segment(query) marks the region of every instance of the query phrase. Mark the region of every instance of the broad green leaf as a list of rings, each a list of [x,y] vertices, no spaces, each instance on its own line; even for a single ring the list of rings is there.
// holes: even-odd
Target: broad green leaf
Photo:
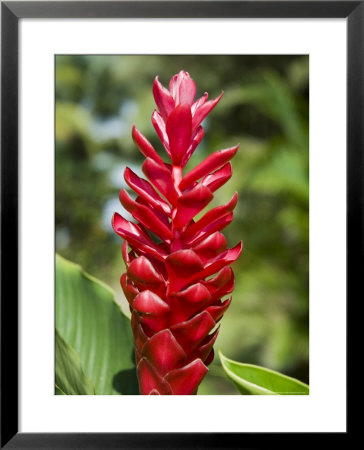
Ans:
[[[136,375],[132,334],[130,321],[122,312],[119,306],[114,299],[113,291],[104,284],[84,272],[81,267],[56,255],[56,326],[64,339],[79,354],[84,372],[94,384],[96,393],[102,395],[131,394],[138,394],[138,384]]]
[[[300,381],[277,372],[266,368],[254,365],[240,363],[226,358],[220,351],[219,354],[222,365],[228,377],[235,385],[241,394],[246,395],[309,395],[309,386]]]
[[[64,340],[56,329],[55,344],[55,356],[56,373],[55,377],[56,387],[56,394],[79,395],[92,395],[96,393],[92,383],[83,372],[80,359],[78,355]]]
[[[66,395],[56,384],[55,386],[55,395]]]

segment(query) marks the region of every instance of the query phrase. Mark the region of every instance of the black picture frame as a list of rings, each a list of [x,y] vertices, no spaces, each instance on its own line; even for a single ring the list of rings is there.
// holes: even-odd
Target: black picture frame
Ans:
[[[21,18],[231,18],[347,18],[347,24],[347,306],[350,299],[354,302],[363,297],[363,290],[360,281],[364,273],[363,246],[364,188],[363,184],[364,110],[364,1],[167,1],[144,1],[42,2],[6,2],[1,2],[1,61],[2,67],[1,96],[1,380],[1,448],[14,449],[60,449],[73,448],[82,449],[191,448],[256,448],[261,446],[263,440],[268,442],[277,434],[265,433],[103,433],[18,433],[18,426],[18,275],[18,74],[18,23]],[[280,435],[282,445],[297,439],[297,434]],[[311,434],[305,432],[300,439],[306,440]],[[346,438],[347,433],[337,433]]]

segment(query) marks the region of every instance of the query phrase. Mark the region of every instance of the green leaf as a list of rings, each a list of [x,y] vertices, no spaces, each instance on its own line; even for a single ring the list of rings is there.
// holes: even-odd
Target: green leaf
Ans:
[[[66,395],[56,384],[55,386],[55,395]]]
[[[56,373],[55,381],[56,383],[56,394],[79,395],[91,395],[95,394],[95,390],[91,381],[87,378],[82,369],[81,361],[76,351],[69,346],[60,335],[56,329],[55,349]]]
[[[309,386],[298,380],[287,376],[275,371],[262,367],[249,364],[245,364],[234,361],[227,358],[219,350],[219,356],[223,367],[228,377],[235,385],[241,394],[246,395],[309,395]]]
[[[84,272],[81,267],[56,255],[56,326],[62,336],[69,345],[74,348],[80,357],[84,372],[94,384],[96,393],[102,395],[139,394],[135,365],[134,352],[134,345],[130,321],[122,312],[119,306],[114,299],[114,293],[109,287]]]

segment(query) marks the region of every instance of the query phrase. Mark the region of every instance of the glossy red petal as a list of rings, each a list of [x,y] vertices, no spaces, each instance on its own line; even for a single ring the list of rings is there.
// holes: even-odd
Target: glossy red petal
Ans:
[[[149,260],[145,256],[141,256],[136,259],[132,261],[127,270],[127,274],[130,279],[140,284],[148,286],[159,286],[160,284],[164,284],[164,280],[161,274],[157,271]]]
[[[151,336],[160,331],[167,328],[168,324],[168,319],[167,315],[163,315],[159,317],[146,315],[140,315],[139,314],[138,319],[142,324],[144,328],[144,329],[148,330],[148,332]]]
[[[225,296],[233,291],[235,282],[234,275],[224,286],[214,292],[211,297],[212,301],[216,301],[216,300]]]
[[[170,147],[168,137],[166,130],[166,125],[161,115],[156,111],[154,111],[151,118],[152,122],[153,125],[168,155],[171,156]]]
[[[190,145],[192,133],[192,119],[191,110],[188,104],[181,104],[174,109],[169,116],[166,125],[166,131],[168,136],[170,155],[174,165],[180,166],[185,155]]]
[[[225,236],[219,232],[215,232],[209,236],[197,245],[193,249],[198,256],[204,261],[211,259],[227,249],[227,242]]]
[[[201,361],[205,361],[207,357],[208,357],[215,342],[218,336],[220,329],[221,328],[217,328],[212,334],[207,336],[202,343],[202,345],[198,348],[197,353],[198,351],[199,357],[203,360]]]
[[[190,249],[176,251],[169,255],[166,259],[166,267],[168,275],[168,279],[169,283],[168,290],[170,293],[177,292],[187,284],[189,279],[197,272],[199,272],[203,269],[203,265],[201,259]]]
[[[208,289],[201,283],[196,284],[192,285],[185,289],[181,291],[174,294],[173,295],[185,303],[186,302],[192,304],[202,304],[206,303],[211,299],[211,295]]]
[[[143,165],[143,172],[151,182],[168,201],[173,205],[177,202],[178,194],[173,184],[172,180],[171,173],[164,165],[160,165],[151,159],[147,158]]]
[[[216,151],[209,156],[184,176],[179,186],[182,191],[196,181],[205,176],[216,170],[227,163],[235,155],[237,151],[239,146],[237,146],[230,148]]]
[[[171,331],[183,349],[188,354],[198,347],[200,343],[204,340],[211,330],[215,327],[216,323],[208,312],[204,311],[189,320],[178,324],[171,327]]]
[[[143,232],[139,226],[133,223],[126,220],[118,213],[114,213],[112,220],[112,226],[115,232],[125,239],[124,234],[131,237],[134,237],[136,241],[140,243],[149,245],[151,244],[155,245],[153,241]]]
[[[164,262],[164,258],[163,260],[159,260],[155,258],[149,254],[144,252],[139,248],[135,248],[135,252],[137,256],[137,257],[142,256],[146,257],[152,264],[157,271],[162,275],[165,280],[167,276],[165,265]],[[158,247],[162,247],[161,243],[160,245],[159,243]],[[131,259],[134,260],[135,258]]]
[[[213,223],[218,220],[222,218],[233,211],[237,203],[238,198],[238,194],[236,192],[230,201],[224,205],[219,206],[214,208],[209,211],[202,217],[197,222],[190,225],[183,234],[183,238],[186,239],[196,235],[199,232],[206,226]]]
[[[231,263],[235,261],[240,255],[242,251],[243,247],[243,243],[239,242],[238,244],[231,249],[228,250],[220,254],[214,258],[210,260],[205,264],[205,268],[206,268],[218,261],[223,260],[227,262],[227,263]]]
[[[210,306],[205,310],[214,318],[215,322],[219,321],[225,312],[228,308],[231,302],[231,296],[230,298],[226,300],[226,301],[219,305],[214,305]]]
[[[180,229],[186,227],[192,218],[196,216],[199,212],[205,208],[212,199],[213,195],[211,191],[205,186],[199,184],[194,188],[178,198],[176,215],[173,219],[173,227]]]
[[[211,300],[214,301],[232,292],[234,285],[234,275],[233,270],[229,267],[224,267],[216,276],[212,278],[207,281],[202,281],[202,283],[209,291],[211,295]]]
[[[203,105],[204,104],[205,104],[208,98],[208,94],[209,93],[205,92],[202,97],[201,97],[198,99],[192,104],[191,109],[192,115],[194,115],[197,109]]]
[[[196,93],[196,87],[195,83],[187,72],[181,70],[178,74],[173,76],[170,81],[169,88],[170,92],[173,97],[175,101],[176,106],[185,103],[191,106],[195,97]]]
[[[196,359],[196,360],[187,365],[182,368],[174,370],[168,373],[165,378],[168,382],[171,388],[174,395],[191,395],[197,390],[198,386],[206,374],[208,370],[207,368],[200,359]]]
[[[169,227],[168,227],[153,213],[151,209],[133,200],[126,191],[125,189],[121,189],[119,197],[121,202],[125,209],[131,213],[133,217],[147,227],[154,233],[162,239],[164,240],[168,240],[172,239],[173,235]]]
[[[220,254],[216,257],[205,264],[205,268],[201,275],[202,279],[215,273],[219,270],[226,265],[232,264],[240,255],[243,247],[242,242],[241,242],[234,247]]]
[[[132,131],[132,137],[134,142],[143,155],[147,158],[149,157],[155,161],[159,164],[163,164],[163,161],[156,151],[152,145],[142,133],[133,126]]]
[[[166,329],[157,333],[146,342],[142,350],[142,355],[148,359],[152,364],[153,366],[158,368],[158,372],[162,375],[164,375],[171,370],[180,366],[182,362],[186,357],[186,354],[173,335],[170,330]]]
[[[224,267],[224,268],[220,270],[217,274],[210,278],[206,281],[202,281],[203,285],[207,287],[210,292],[210,293],[216,291],[214,290],[219,289],[227,283],[233,276],[233,269],[230,267]]]
[[[169,115],[174,107],[174,100],[172,96],[168,90],[160,83],[157,75],[153,84],[153,92],[154,98],[160,113],[165,121]]]
[[[229,267],[225,267],[219,271],[215,276],[206,281],[202,281],[203,285],[209,289],[210,293],[212,293],[224,286],[232,277],[233,279],[233,270]]]
[[[200,347],[190,354],[187,359],[186,362],[188,362],[192,361],[196,359],[200,359],[206,364],[205,362],[207,358],[208,358],[210,354],[214,344],[218,336],[220,328],[218,328],[211,334],[206,336],[206,338],[201,342]]]
[[[125,263],[126,267],[128,266],[130,262],[130,258],[128,248],[128,243],[125,239],[122,245],[122,256]]]
[[[169,305],[163,301],[160,297],[153,292],[148,290],[145,290],[137,295],[134,300],[133,304],[133,308],[139,313],[144,315],[153,316],[157,316],[161,315],[166,314],[170,311]]]
[[[180,74],[175,74],[170,80],[169,85],[169,89],[170,93],[175,101],[175,104],[179,99],[178,78],[178,75]]]
[[[170,324],[173,325],[180,322],[183,322],[189,319],[198,312],[201,312],[203,307],[211,302],[211,295],[208,289],[200,283],[198,283],[188,287],[187,289],[171,294],[170,299],[171,309]]]
[[[167,327],[168,321],[168,315],[170,308],[168,304],[163,301],[160,297],[150,290],[145,290],[136,297],[133,304],[133,310],[137,315],[140,322],[150,330],[151,335]]]
[[[230,161],[221,168],[213,173],[206,176],[201,180],[201,183],[206,186],[213,192],[214,192],[223,185],[231,178],[232,174],[232,167]]]
[[[124,173],[124,178],[128,185],[137,193],[147,202],[163,213],[168,215],[171,211],[170,207],[158,194],[148,181],[145,180],[136,175],[131,169],[127,167]]]
[[[190,238],[185,240],[185,245],[191,246],[193,247],[197,245],[205,239],[214,232],[223,230],[223,229],[230,224],[233,218],[233,213],[231,213],[207,225],[198,233]]]
[[[194,131],[201,123],[204,119],[216,105],[219,102],[223,95],[223,91],[218,98],[216,98],[207,102],[206,102],[197,108],[193,116],[192,127]]]
[[[154,394],[157,392],[162,395],[172,395],[173,393],[170,386],[168,382],[162,378],[162,377],[146,358],[142,358],[137,366],[137,370],[140,390],[141,394],[144,395]]]
[[[181,166],[185,168],[185,166],[195,150],[202,140],[204,136],[204,130],[200,125],[193,134],[191,138],[190,144],[182,160],[182,162]]]
[[[135,298],[139,293],[139,290],[132,284],[130,280],[128,280],[126,272],[121,276],[120,280],[121,286],[123,290],[125,296],[129,304],[132,305],[133,302]]]
[[[139,226],[133,223],[128,221],[121,216],[117,213],[114,213],[112,220],[112,225],[114,230],[117,234],[125,239],[132,245],[144,251],[148,254],[152,255],[159,260],[164,260],[165,256],[167,256],[167,252],[158,246],[143,232]]]
[[[150,209],[155,216],[169,229],[171,229],[171,227],[170,216],[164,213],[157,209],[148,202],[141,197],[139,196],[134,200],[138,203]],[[162,247],[164,250],[165,248],[168,253],[170,248],[167,243],[167,239],[165,242],[161,242],[158,246],[158,247]],[[147,233],[147,227],[139,222],[139,226]]]
[[[148,340],[148,338],[143,329],[143,328],[138,319],[135,312],[132,312],[131,319],[131,325],[133,333],[135,344],[135,349],[138,351],[139,355],[139,360],[141,357],[141,352],[144,345]]]
[[[197,273],[189,279],[190,283],[207,277],[214,274],[222,268],[227,265],[231,264],[240,256],[242,249],[242,243],[239,243],[233,248],[222,253],[215,258],[209,261],[204,264],[204,269],[199,273]]]

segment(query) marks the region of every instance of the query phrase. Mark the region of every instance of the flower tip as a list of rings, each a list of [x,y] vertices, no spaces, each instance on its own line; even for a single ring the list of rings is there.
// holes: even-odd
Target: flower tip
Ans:
[[[136,127],[134,123],[132,126],[132,130],[131,135],[134,142],[138,147],[138,140],[140,140],[140,133],[138,129]]]
[[[133,201],[131,197],[126,190],[127,189],[122,188],[119,193],[119,199],[122,205],[126,210],[127,208],[127,206],[131,205]]]
[[[130,179],[131,173],[132,172],[130,168],[129,167],[125,167],[124,173],[124,177],[125,181],[128,181]]]
[[[243,241],[241,241],[233,247],[230,251],[233,256],[231,263],[236,261],[239,257],[241,254],[243,250]]]
[[[157,118],[158,116],[158,111],[155,109],[154,109],[151,116],[151,120],[154,127],[158,126]]]
[[[115,223],[119,215],[117,212],[114,212],[111,218],[111,224],[112,228],[116,231],[116,227]]]
[[[157,88],[162,86],[159,80],[159,75],[156,75],[154,79],[153,86],[153,90],[157,89]]]
[[[240,143],[239,143],[233,147],[233,155],[234,157],[237,152],[240,146]]]
[[[244,247],[243,245],[243,242],[242,239],[238,245],[239,245],[239,257],[242,252]]]
[[[221,91],[220,95],[214,99],[210,101],[212,106],[211,105],[211,109],[215,107],[220,101],[224,94],[224,91]]]
[[[179,75],[187,76],[187,77],[191,78],[189,72],[185,71],[186,70],[181,69],[178,74]]]

